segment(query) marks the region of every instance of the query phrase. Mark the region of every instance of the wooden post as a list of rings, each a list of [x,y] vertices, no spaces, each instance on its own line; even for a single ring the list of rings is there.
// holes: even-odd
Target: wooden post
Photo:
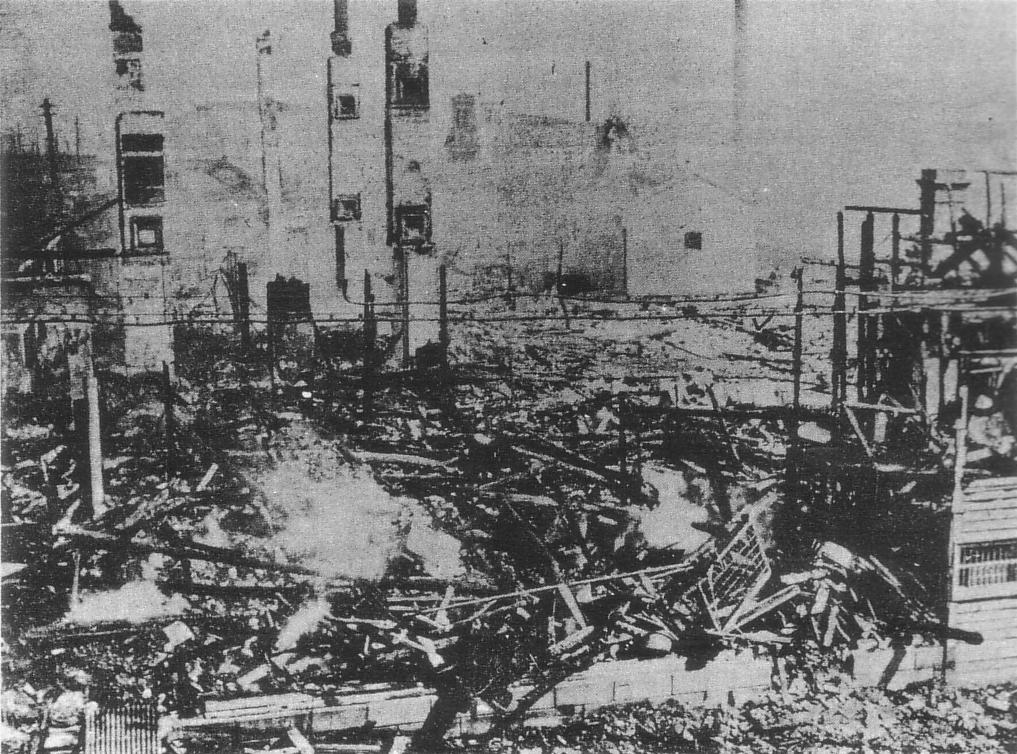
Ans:
[[[961,402],[961,412],[955,424],[955,453],[952,496],[951,500],[949,528],[948,529],[946,585],[946,604],[944,610],[943,624],[949,627],[950,607],[953,597],[956,563],[954,557],[955,544],[956,508],[963,500],[963,478],[966,462],[966,450],[969,394],[967,384],[959,387]],[[943,636],[942,665],[941,672],[943,681],[946,681],[949,643],[948,635]]]
[[[622,291],[627,297],[628,293],[628,256],[627,233],[627,228],[623,226],[622,231]]]
[[[857,396],[859,401],[871,402],[875,388],[875,351],[877,332],[872,316],[865,313],[869,308],[869,297],[863,294],[875,290],[874,214],[869,212],[862,224],[861,230],[859,266],[859,287],[862,294],[859,299],[858,333],[857,346],[858,373],[857,378]]]
[[[918,183],[920,190],[920,226],[919,233],[921,241],[921,257],[924,274],[928,274],[930,270],[932,251],[932,239],[935,229],[935,207],[937,183],[937,171],[933,169],[923,169]]]
[[[833,339],[831,356],[832,370],[832,384],[831,388],[833,413],[839,418],[846,395],[847,315],[845,309],[846,268],[844,242],[844,212],[837,212],[838,247],[835,286],[833,329]]]
[[[41,107],[43,114],[46,132],[47,156],[49,169],[50,183],[50,189],[53,191],[59,191],[58,147],[55,136],[52,114],[52,105],[48,98],[44,98]]]
[[[891,265],[890,292],[896,292],[898,285],[898,276],[900,272],[900,215],[895,212],[892,217],[892,224],[891,237],[892,241],[891,254]]]
[[[90,505],[92,498],[91,450],[89,444],[91,434],[89,424],[91,413],[87,393],[88,384],[86,362],[87,358],[85,344],[80,342],[77,352],[67,352],[71,413],[74,429],[77,468],[75,476],[79,485],[81,501]]]
[[[77,160],[80,160],[81,152],[80,123],[79,117],[76,114],[75,119],[75,155]]]
[[[239,322],[242,348],[245,353],[249,353],[251,346],[250,315],[250,302],[248,268],[246,263],[240,262],[237,266],[237,296],[239,312]]]
[[[409,300],[410,292],[409,269],[409,256],[408,251],[405,247],[399,246],[401,276],[401,293],[402,345],[402,364],[404,368],[408,368],[411,360],[410,337],[410,305]]]
[[[369,271],[365,269],[364,274],[363,312],[364,326],[364,358],[363,381],[363,416],[369,416],[372,411],[374,383],[376,325],[374,313],[374,299]]]
[[[450,340],[448,329],[447,275],[446,267],[443,263],[439,268],[439,340],[442,350],[442,356],[443,364],[447,367],[448,359],[448,348]]]
[[[804,271],[803,267],[798,267],[794,273],[796,280],[797,294],[796,298],[793,353],[793,409],[790,429],[793,436],[796,432],[800,420],[803,337],[803,295],[803,287]]]
[[[163,361],[163,391],[166,443],[166,457],[165,470],[167,482],[171,479],[175,471],[175,425],[174,402],[175,397],[172,384],[169,364]]]
[[[623,395],[619,394],[618,399],[619,448],[619,469],[625,485],[626,497],[624,502],[628,503],[630,499],[628,492],[630,485],[630,481],[628,477],[627,450],[625,418],[625,403]]]
[[[507,290],[506,294],[509,307],[510,310],[515,311],[514,281],[513,276],[513,262],[511,246],[509,242],[506,246],[507,280]]]
[[[591,117],[591,62],[586,60],[585,65],[585,121],[590,123]]]
[[[556,291],[560,305],[562,309],[566,325],[566,329],[570,329],[570,319],[567,304],[565,300],[563,288],[563,269],[564,241],[559,239],[559,249],[556,280]]]
[[[103,458],[101,446],[99,399],[98,383],[95,373],[90,344],[85,348],[85,368],[84,373],[88,423],[87,433],[89,472],[90,478],[89,491],[93,520],[101,517],[106,511],[103,474]]]
[[[986,171],[984,176],[985,178],[986,202],[986,215],[985,228],[991,228],[992,224],[991,219],[992,202],[991,197],[991,193],[990,172]]]

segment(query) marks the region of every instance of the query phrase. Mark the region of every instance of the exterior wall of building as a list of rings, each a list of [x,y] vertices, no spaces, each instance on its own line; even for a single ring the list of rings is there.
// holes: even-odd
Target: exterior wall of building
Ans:
[[[671,185],[632,205],[625,218],[627,232],[628,286],[632,295],[716,294],[753,292],[758,272],[756,262],[756,220],[753,206],[698,181]]]
[[[396,210],[401,206],[427,206],[430,219],[429,248],[414,245],[408,256],[411,301],[436,301],[438,264],[447,263],[452,298],[466,292],[475,281],[512,283],[519,290],[540,289],[554,273],[561,253],[565,273],[581,275],[597,288],[620,289],[623,227],[628,230],[630,261],[640,248],[669,248],[651,229],[664,224],[652,217],[640,223],[631,152],[657,155],[660,133],[649,121],[637,121],[628,153],[603,143],[606,117],[615,107],[604,94],[600,63],[594,60],[593,120],[583,123],[581,61],[561,62],[557,72],[480,44],[486,29],[424,3],[421,11],[438,31],[417,20],[389,24],[399,4],[354,3],[344,44],[329,51],[329,4],[307,5],[305,17],[265,11],[256,33],[196,30],[168,35],[170,19],[156,6],[128,2],[111,16],[101,67],[106,74],[95,101],[105,101],[94,168],[96,197],[119,194],[117,115],[121,134],[162,136],[163,196],[124,207],[123,238],[116,208],[81,231],[86,248],[125,249],[123,258],[86,263],[100,295],[121,301],[128,322],[195,313],[231,313],[222,278],[237,261],[247,263],[255,317],[265,301],[266,285],[278,275],[308,282],[313,313],[349,318],[354,327],[361,310],[365,269],[378,300],[395,313],[400,279]],[[128,327],[128,357],[136,367],[157,367],[169,354],[169,329]],[[689,282],[697,277],[696,260],[719,270],[721,255],[691,255],[668,279]],[[223,64],[242,69],[243,78],[225,92],[213,82]],[[336,220],[334,199],[359,197],[359,216]],[[416,89],[397,91],[395,65],[418,77]],[[437,325],[419,326],[413,334],[414,348],[436,337]],[[495,26],[522,23],[516,12],[493,12]],[[502,68],[514,65],[512,81],[529,75],[530,86],[512,88]],[[230,45],[245,63],[223,62],[221,45]],[[643,286],[637,270],[629,280],[632,293],[657,291]],[[191,65],[168,72],[185,46]],[[413,318],[432,319],[436,306],[413,311]],[[352,96],[357,118],[340,112]],[[336,230],[341,230],[344,255],[337,253]],[[254,39],[267,27],[271,33],[259,44]],[[161,235],[152,230],[155,217],[162,220]],[[390,146],[386,159],[386,111]],[[477,65],[462,66],[463,54]]]

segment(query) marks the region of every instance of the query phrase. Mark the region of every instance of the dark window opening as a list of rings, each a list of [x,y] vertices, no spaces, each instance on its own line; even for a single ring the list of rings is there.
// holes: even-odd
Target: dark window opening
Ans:
[[[697,231],[690,231],[685,233],[684,238],[684,248],[691,250],[702,250],[702,233]]]
[[[161,202],[165,199],[164,161],[162,156],[142,156],[132,155],[123,157],[123,187],[125,203],[132,206],[145,205]]]
[[[431,231],[429,208],[425,205],[404,205],[397,208],[396,213],[396,221],[399,244],[425,245],[430,239]]]
[[[340,195],[334,199],[332,209],[332,222],[342,222],[359,221],[361,218],[361,211],[360,194],[353,195]]]
[[[141,33],[120,32],[113,35],[113,50],[115,54],[141,53],[143,50],[143,41]]]
[[[137,216],[131,218],[131,246],[134,251],[163,251],[163,222],[161,217]]]
[[[117,78],[116,84],[118,89],[132,89],[138,91],[144,91],[144,87],[142,81],[142,73],[141,60],[136,58],[117,58],[115,62],[115,67]]]
[[[123,134],[121,137],[121,148],[123,153],[132,152],[152,152],[159,153],[163,151],[164,141],[164,137],[159,134]]]
[[[359,108],[356,96],[352,94],[340,94],[336,96],[334,106],[334,119],[355,119],[359,118]]]
[[[408,62],[398,62],[393,64],[393,107],[413,109],[425,109],[429,107],[428,81],[428,72],[426,64],[415,64]]]

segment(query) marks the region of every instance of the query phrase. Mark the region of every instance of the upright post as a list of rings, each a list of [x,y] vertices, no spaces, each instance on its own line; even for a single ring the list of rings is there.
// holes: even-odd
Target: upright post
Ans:
[[[410,339],[409,264],[407,249],[401,246],[399,248],[401,275],[401,300],[402,338],[402,364],[404,368],[408,368],[411,360]]]
[[[969,393],[967,385],[961,385],[959,389],[961,404],[961,412],[955,424],[955,452],[953,480],[947,548],[946,599],[943,620],[944,625],[949,625],[950,613],[950,606],[953,600],[954,586],[956,579],[955,569],[957,565],[954,556],[955,545],[956,509],[963,501],[963,479],[966,462],[966,453]],[[949,638],[944,635],[941,667],[942,679],[946,680],[947,669],[949,654],[948,650]]]
[[[92,480],[90,469],[89,424],[90,412],[87,396],[86,360],[85,347],[82,342],[76,352],[67,351],[69,382],[69,392],[75,436],[77,472],[76,476],[80,489],[81,500],[90,502],[92,498],[91,488]]]
[[[443,263],[439,268],[439,340],[442,350],[442,358],[443,362],[447,367],[448,357],[449,336],[448,327],[447,283],[447,274],[446,267]]]
[[[47,156],[49,169],[51,189],[56,192],[59,188],[58,150],[53,123],[52,112],[52,105],[48,98],[44,98],[41,106],[43,113],[46,133]]]
[[[363,308],[364,330],[364,359],[363,382],[363,413],[366,417],[370,414],[373,401],[376,329],[370,273],[365,268],[364,275],[364,297]]]
[[[75,153],[76,159],[80,160],[81,152],[80,123],[79,117],[75,115]]]
[[[929,274],[932,252],[932,239],[935,229],[935,209],[937,185],[937,171],[933,169],[923,169],[918,183],[920,190],[920,230],[919,228],[921,254],[924,274]]]
[[[246,263],[242,262],[237,264],[237,295],[239,314],[239,322],[242,348],[245,353],[249,353],[251,346],[250,315],[250,302],[248,268]]]
[[[803,267],[798,267],[794,274],[796,279],[797,293],[795,309],[794,341],[793,348],[793,413],[791,423],[792,434],[796,433],[800,419],[803,337],[803,296]]]
[[[859,273],[859,286],[861,294],[859,301],[858,336],[857,354],[858,358],[858,374],[857,383],[858,401],[869,401],[872,397],[872,393],[875,388],[875,346],[877,333],[872,316],[865,313],[869,308],[869,297],[863,294],[875,290],[874,213],[868,212],[861,226]]]
[[[836,417],[840,416],[846,395],[847,316],[845,306],[846,270],[844,240],[844,212],[837,212],[837,226],[838,240],[835,288],[832,350],[831,354],[832,372],[832,403],[831,407]]]
[[[511,244],[506,244],[506,251],[507,277],[507,289],[506,293],[508,305],[510,310],[515,310],[514,282],[513,271],[513,262]]]
[[[169,365],[165,360],[163,366],[163,391],[166,443],[166,459],[165,470],[167,482],[171,479],[175,469],[175,433],[174,394]]]
[[[561,309],[565,320],[566,329],[570,329],[570,321],[568,309],[564,294],[563,267],[564,241],[559,239],[559,249],[557,266],[556,285],[556,291]]]
[[[891,264],[890,291],[893,292],[897,290],[898,277],[900,269],[900,217],[898,213],[893,213],[892,220],[891,239],[892,243],[891,250]]]
[[[85,394],[88,412],[88,429],[87,434],[90,483],[90,499],[93,518],[97,519],[103,515],[106,509],[105,503],[101,441],[99,401],[98,382],[96,378],[90,343],[85,350]]]
[[[623,226],[622,229],[622,291],[627,297],[628,293],[628,257],[627,234],[627,228]]]
[[[585,121],[590,123],[591,117],[591,62],[586,60],[585,65]]]

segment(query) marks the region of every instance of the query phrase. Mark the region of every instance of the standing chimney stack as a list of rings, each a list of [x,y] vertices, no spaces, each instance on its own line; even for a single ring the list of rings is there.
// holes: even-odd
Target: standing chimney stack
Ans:
[[[342,57],[349,57],[352,52],[352,45],[349,34],[348,0],[334,0],[334,30],[331,35],[331,43],[333,54]]]
[[[397,13],[397,24],[402,27],[411,27],[416,24],[417,16],[417,4],[416,0],[398,0]]]

